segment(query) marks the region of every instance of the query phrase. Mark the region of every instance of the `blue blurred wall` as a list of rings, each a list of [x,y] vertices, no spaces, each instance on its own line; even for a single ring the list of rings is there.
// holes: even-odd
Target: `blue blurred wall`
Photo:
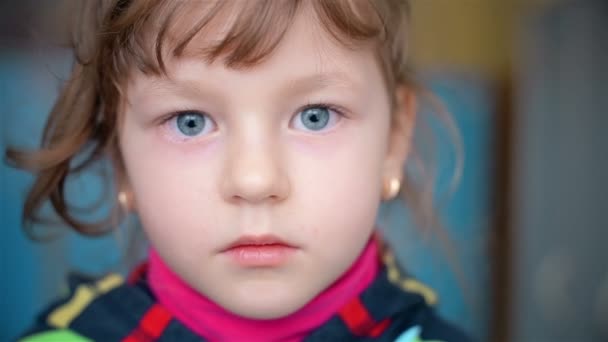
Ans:
[[[0,220],[5,233],[0,241],[2,281],[0,313],[0,341],[12,340],[30,326],[36,314],[52,300],[65,293],[65,275],[68,269],[77,269],[86,273],[99,274],[116,264],[120,260],[116,242],[110,237],[99,239],[89,239],[70,234],[49,243],[37,243],[29,240],[24,234],[21,224],[22,205],[33,178],[30,174],[10,167],[4,162],[0,164]],[[39,143],[45,120],[61,85],[70,69],[69,51],[58,49],[30,49],[4,49],[0,53],[0,113],[1,121],[0,149],[3,154],[7,146],[35,148]],[[83,177],[71,183],[84,202],[94,200],[101,184],[98,177]]]
[[[56,243],[37,247],[22,234],[20,219],[25,192],[33,179],[29,174],[15,170],[2,163],[0,167],[1,196],[0,201],[0,211],[4,237],[0,240],[1,260],[3,279],[2,298],[0,328],[0,340],[7,341],[24,328],[42,304],[50,299],[49,295],[57,291],[53,283],[63,269],[60,265],[63,260],[60,252],[61,244]],[[41,133],[42,122],[53,100],[53,86],[48,82],[49,76],[40,61],[33,61],[31,55],[12,51],[3,50],[0,56],[0,100],[1,130],[0,148],[3,152],[9,143],[34,147]]]
[[[428,108],[419,114],[419,119],[430,121],[432,127],[444,132],[442,139],[437,140],[437,182],[438,214],[442,219],[448,238],[448,246],[443,245],[435,238],[426,234],[413,225],[411,214],[398,203],[393,203],[382,208],[379,224],[384,226],[398,258],[408,271],[434,289],[439,297],[438,310],[448,319],[456,323],[480,340],[486,340],[488,335],[489,297],[489,263],[487,247],[488,239],[491,233],[492,211],[493,160],[492,156],[495,104],[494,91],[491,82],[475,74],[451,72],[431,73],[425,80],[431,90],[437,94],[454,118],[454,122],[461,134],[464,160],[460,181],[455,191],[451,193],[450,188],[458,158],[452,141],[446,138],[445,127]]]

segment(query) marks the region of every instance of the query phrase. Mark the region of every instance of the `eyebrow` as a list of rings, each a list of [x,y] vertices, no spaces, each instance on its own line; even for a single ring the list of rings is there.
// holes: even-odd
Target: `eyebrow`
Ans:
[[[151,80],[146,88],[147,92],[148,91],[164,94],[163,93],[173,94],[172,93],[196,97],[200,96],[202,94],[206,94],[212,96],[217,94],[214,90],[195,80],[183,80],[168,78],[156,78]]]
[[[310,93],[331,87],[351,89],[361,89],[360,84],[354,78],[343,72],[323,72],[320,73],[302,76],[298,76],[292,79],[288,79],[280,90],[282,97],[287,98]],[[191,80],[157,79],[153,79],[148,85],[147,90],[154,92],[163,92],[187,94],[194,96],[198,96],[201,94],[206,94],[211,96],[218,95],[213,88],[207,88],[204,84]]]

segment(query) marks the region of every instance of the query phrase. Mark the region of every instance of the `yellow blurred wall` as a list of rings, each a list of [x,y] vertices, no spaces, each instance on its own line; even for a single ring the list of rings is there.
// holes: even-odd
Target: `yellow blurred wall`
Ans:
[[[411,0],[412,8],[412,60],[417,67],[424,69],[434,69],[441,68],[479,71],[491,77],[500,78],[510,72],[510,64],[513,53],[513,39],[520,18],[526,13],[547,5],[554,4],[561,0]]]

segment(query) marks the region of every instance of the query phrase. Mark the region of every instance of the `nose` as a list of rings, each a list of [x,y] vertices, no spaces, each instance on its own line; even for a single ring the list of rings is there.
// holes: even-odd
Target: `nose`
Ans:
[[[225,164],[223,179],[221,185],[224,198],[229,202],[257,204],[264,202],[279,202],[287,198],[290,191],[290,183],[283,166],[279,144],[268,139],[250,139],[234,142],[230,145]]]

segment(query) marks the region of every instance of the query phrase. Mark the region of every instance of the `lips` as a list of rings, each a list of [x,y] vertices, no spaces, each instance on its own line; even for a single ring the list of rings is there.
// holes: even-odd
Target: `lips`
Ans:
[[[225,250],[228,250],[236,247],[243,246],[253,246],[276,245],[283,245],[289,247],[295,247],[277,237],[273,235],[268,234],[264,235],[255,236],[251,235],[243,236],[229,245]]]
[[[272,267],[279,266],[287,262],[290,257],[298,248],[273,235],[261,235],[259,236],[244,236],[235,241],[223,250],[222,254],[227,256],[238,265],[244,267]]]

